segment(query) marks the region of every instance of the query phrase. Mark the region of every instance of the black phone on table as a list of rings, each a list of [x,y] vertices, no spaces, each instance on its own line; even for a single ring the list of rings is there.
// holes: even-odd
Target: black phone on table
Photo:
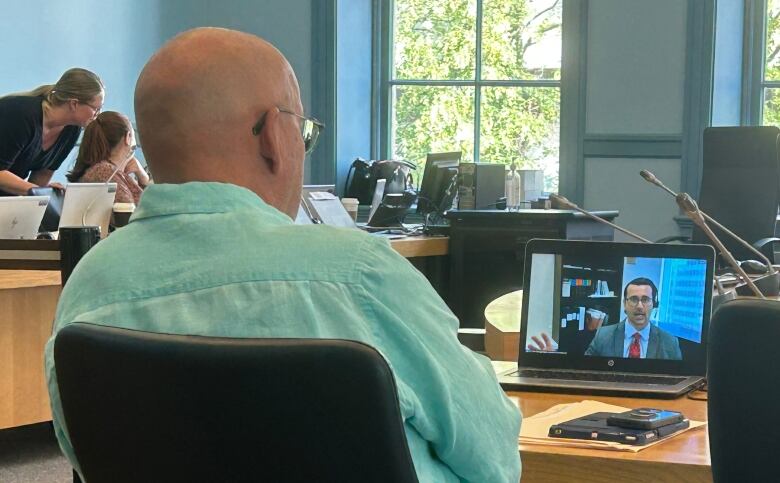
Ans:
[[[615,414],[608,418],[607,422],[611,425],[627,428],[646,429],[653,429],[682,421],[684,417],[681,413],[677,412],[651,408],[639,408],[632,410]]]

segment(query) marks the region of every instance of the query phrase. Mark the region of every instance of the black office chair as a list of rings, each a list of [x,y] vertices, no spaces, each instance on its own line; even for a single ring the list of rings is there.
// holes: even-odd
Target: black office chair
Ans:
[[[780,339],[780,302],[754,299],[740,299],[723,304],[715,313],[710,323],[708,358],[708,428],[712,469],[715,482],[760,482],[777,481],[777,459],[780,452],[780,442],[775,431],[780,400],[780,385],[776,382],[780,371],[780,358],[777,353]]]
[[[86,483],[154,482],[337,481],[417,482],[404,431],[393,374],[383,357],[371,347],[354,341],[303,339],[239,339],[165,335],[78,323],[67,326],[57,334],[54,351],[58,383],[67,428]]]
[[[703,170],[698,203],[701,209],[730,230],[750,243],[774,262],[774,243],[780,240],[775,238],[775,228],[780,200],[780,164],[778,160],[778,137],[780,129],[773,126],[744,126],[740,127],[712,127],[704,129],[703,142]],[[713,230],[737,260],[756,259],[756,255],[712,225]],[[700,229],[694,226],[691,241],[695,243],[712,244]]]

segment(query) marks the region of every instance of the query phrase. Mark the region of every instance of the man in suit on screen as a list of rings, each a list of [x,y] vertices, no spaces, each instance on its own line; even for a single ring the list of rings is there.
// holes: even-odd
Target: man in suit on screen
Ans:
[[[624,289],[624,312],[627,317],[617,324],[599,328],[593,340],[584,355],[608,357],[681,360],[682,357],[677,337],[650,323],[650,319],[653,309],[658,308],[658,290],[654,283],[648,278],[636,278],[628,283]]]

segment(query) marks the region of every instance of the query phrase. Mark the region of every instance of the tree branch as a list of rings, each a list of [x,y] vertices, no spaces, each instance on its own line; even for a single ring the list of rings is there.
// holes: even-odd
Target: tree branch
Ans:
[[[556,0],[551,6],[539,12],[524,25],[524,28],[527,28],[535,21],[540,17],[551,10],[553,10],[557,5],[560,1],[561,0]]]
[[[766,63],[767,64],[771,64],[774,59],[780,52],[780,45],[779,45],[774,48],[774,49],[771,53],[771,54],[767,56]]]

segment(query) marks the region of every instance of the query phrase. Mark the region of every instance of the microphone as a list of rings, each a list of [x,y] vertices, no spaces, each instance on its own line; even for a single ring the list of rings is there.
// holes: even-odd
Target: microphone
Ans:
[[[765,272],[773,275],[776,271],[769,259],[762,253],[746,241],[722,225],[697,207],[697,211],[705,220],[724,232],[761,259],[764,263],[766,267]],[[641,170],[640,175],[648,182],[659,187],[677,199],[678,194],[663,184],[654,174],[647,170]]]
[[[640,174],[646,181],[659,187],[666,191],[673,196],[676,197],[678,194],[663,184],[654,174],[647,170],[641,170]]]
[[[607,225],[635,239],[645,243],[651,243],[653,242],[632,232],[608,221],[592,213],[583,209],[563,196],[556,194],[551,194],[549,197],[551,201],[581,213],[594,220]]]
[[[686,214],[705,234],[721,253],[726,260],[743,279],[757,297],[762,299],[766,298],[764,296],[749,277],[716,235],[712,231],[707,224],[702,213],[699,209],[695,201],[686,193],[680,193],[675,196],[676,203]]]

